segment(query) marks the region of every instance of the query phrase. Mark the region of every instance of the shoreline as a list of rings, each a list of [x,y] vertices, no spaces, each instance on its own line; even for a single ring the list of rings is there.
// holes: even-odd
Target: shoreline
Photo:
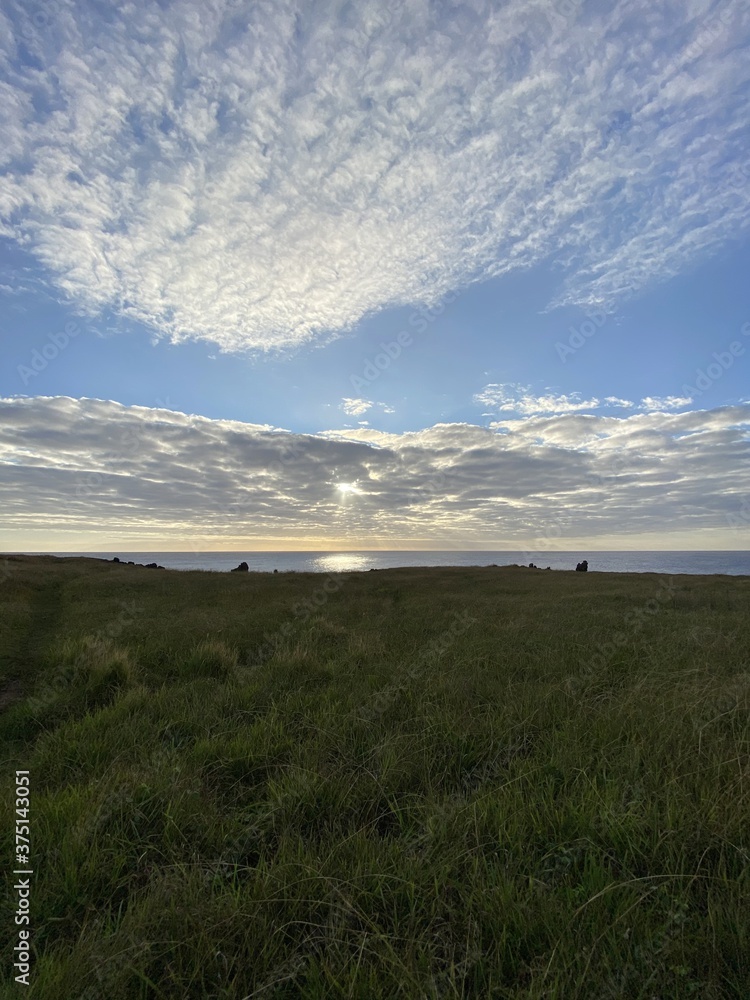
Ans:
[[[533,573],[576,573],[575,566],[563,568],[557,567],[530,566],[517,563],[488,563],[446,564],[421,564],[359,568],[327,569],[287,569],[279,568],[263,569],[250,567],[239,575],[293,576],[336,576],[363,575],[373,572],[384,573],[466,571],[478,570],[521,571]],[[0,553],[0,563],[20,562],[27,563],[48,561],[52,564],[57,564],[77,561],[138,569],[147,569],[184,575],[190,573],[214,574],[222,576],[237,572],[231,567],[224,569],[197,567],[167,567],[154,563],[143,563],[127,560],[127,555],[138,555],[144,559],[143,553],[125,553],[119,558],[87,554],[17,553]],[[593,573],[601,577],[642,577],[653,576],[686,577],[694,580],[720,577],[735,580],[750,580],[750,573],[735,573],[719,572],[709,573],[660,571],[656,570],[601,570],[589,566],[587,573]],[[159,557],[163,557],[169,553],[154,553]],[[742,553],[748,550],[730,550]],[[249,558],[254,553],[245,553]]]

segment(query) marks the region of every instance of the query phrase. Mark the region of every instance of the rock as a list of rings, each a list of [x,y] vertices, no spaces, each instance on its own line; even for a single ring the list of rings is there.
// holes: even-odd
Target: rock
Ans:
[[[242,561],[238,566],[231,570],[231,572],[249,572],[249,567],[246,561]]]
[[[128,561],[127,565],[135,565],[134,561]]]
[[[157,563],[153,562],[152,563],[146,564],[145,563],[145,568],[149,568],[164,569],[164,567],[162,566],[157,565]]]
[[[583,560],[582,562],[578,563],[576,567],[576,571],[586,572],[588,569],[588,560]]]

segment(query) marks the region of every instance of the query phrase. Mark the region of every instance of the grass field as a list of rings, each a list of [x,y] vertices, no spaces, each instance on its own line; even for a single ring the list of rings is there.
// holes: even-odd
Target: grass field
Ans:
[[[176,573],[81,559],[17,557],[1,565],[0,686],[5,816],[1,837],[8,884],[0,923],[3,996],[97,1000],[295,998],[639,998],[646,999],[750,997],[749,804],[750,579],[535,571],[518,568],[404,569],[328,577],[308,574]],[[15,982],[13,770],[29,770],[32,962],[28,988]]]

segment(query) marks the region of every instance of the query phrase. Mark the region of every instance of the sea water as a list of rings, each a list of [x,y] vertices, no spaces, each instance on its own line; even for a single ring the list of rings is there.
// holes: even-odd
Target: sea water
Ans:
[[[663,574],[715,574],[750,575],[750,551],[556,551],[546,552],[453,550],[439,551],[402,551],[386,550],[339,552],[255,552],[251,551],[169,552],[126,552],[122,550],[107,552],[51,553],[57,555],[72,555],[111,559],[116,555],[121,561],[154,562],[166,568],[184,570],[230,571],[244,560],[251,571],[308,572],[329,573],[363,571],[401,567],[450,566],[528,565],[532,560],[541,569],[574,570],[578,562],[587,559],[590,572],[647,572]]]

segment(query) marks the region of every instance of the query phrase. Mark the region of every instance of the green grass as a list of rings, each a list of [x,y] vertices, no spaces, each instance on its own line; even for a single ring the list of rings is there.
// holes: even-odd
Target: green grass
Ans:
[[[750,705],[750,578],[545,572],[516,568],[408,569],[348,575],[175,573],[87,560],[21,557],[9,560],[0,592],[0,663],[5,801],[12,804],[14,768],[31,771],[33,961],[30,988],[14,984],[10,955],[16,939],[11,873],[2,910],[2,996],[94,1000],[294,998],[565,998],[744,998],[750,995],[748,709]],[[2,855],[12,867],[12,810],[2,828]]]

